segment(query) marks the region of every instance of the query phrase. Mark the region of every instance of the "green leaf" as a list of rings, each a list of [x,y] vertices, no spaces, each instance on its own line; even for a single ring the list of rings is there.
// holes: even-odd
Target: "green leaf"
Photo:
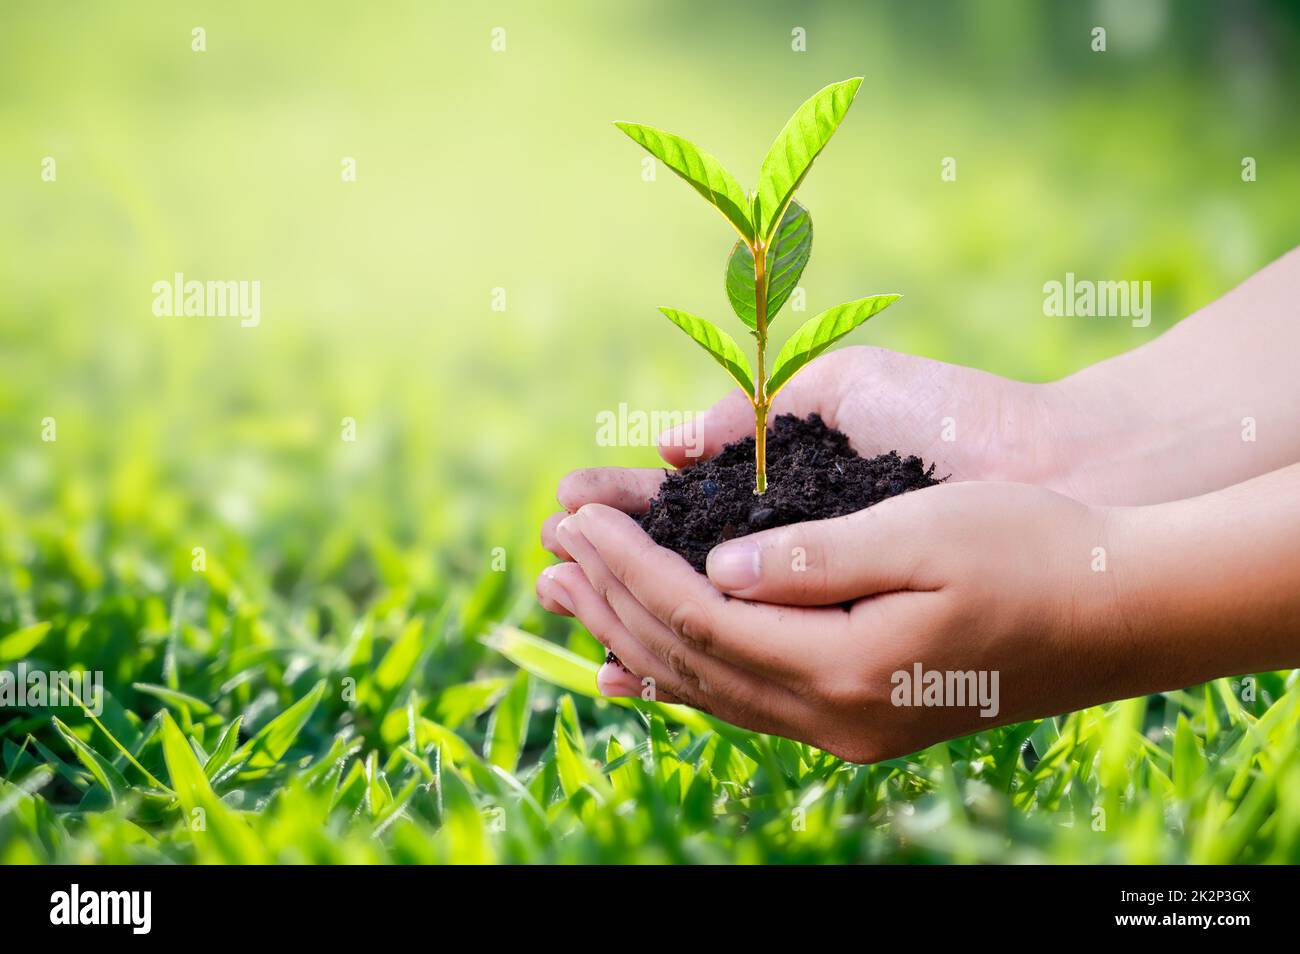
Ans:
[[[276,765],[287,752],[313,713],[324,692],[325,683],[322,679],[312,690],[265,726],[237,752],[235,759],[245,763],[245,769],[266,769]]]
[[[521,668],[555,686],[587,696],[598,696],[596,677],[599,666],[564,648],[535,635],[513,627],[501,626],[481,640]]]
[[[545,639],[512,626],[500,625],[490,634],[481,638],[482,642],[534,676],[563,689],[588,697],[601,698],[595,681],[599,665]],[[661,715],[665,718],[698,731],[708,731],[716,720],[686,706],[644,701],[618,697],[604,700],[613,705],[628,708],[638,708]]]
[[[425,620],[421,617],[415,617],[407,622],[396,640],[385,655],[375,673],[375,683],[380,692],[387,694],[404,684],[416,667],[428,646],[423,637]]]
[[[176,797],[187,812],[191,812],[197,807],[205,810],[217,800],[190,744],[169,713],[164,711],[161,734],[164,759]]]
[[[823,88],[799,107],[772,144],[762,164],[753,210],[754,232],[766,244],[775,231],[785,209],[817,156],[826,145],[848,110],[862,81],[861,76]]]
[[[1197,748],[1195,736],[1189,722],[1183,714],[1179,712],[1174,736],[1173,759],[1173,779],[1176,797],[1182,800],[1187,800],[1193,791],[1193,787],[1204,771],[1205,763]]]
[[[638,753],[635,749],[630,753],[626,753],[616,737],[612,736],[607,741],[604,771],[610,779],[615,792],[621,798],[633,797],[640,788],[640,767],[637,761]]]
[[[813,233],[810,215],[798,202],[792,201],[787,208],[776,236],[767,251],[767,299],[766,318],[769,325],[796,287],[810,256]],[[756,328],[754,257],[746,243],[737,241],[727,263],[726,290],[734,311],[753,332]]]
[[[448,848],[456,862],[462,864],[484,864],[493,861],[493,850],[484,817],[475,801],[470,786],[455,768],[445,767],[440,776],[439,794],[441,798],[444,823],[438,836]]]
[[[726,369],[748,395],[754,396],[752,372],[745,356],[731,337],[708,321],[672,308],[660,307],[661,312],[713,356],[716,361]]]
[[[201,716],[211,712],[211,707],[204,701],[184,692],[148,683],[137,682],[132,684],[132,688],[139,692],[150,695],[178,708],[190,710],[193,714]]]
[[[169,713],[163,709],[161,731],[163,755],[172,786],[185,814],[184,820],[200,853],[200,861],[220,861],[249,864],[265,860],[263,847],[242,817],[218,798],[212,788],[188,741]]]
[[[768,382],[766,395],[769,400],[796,372],[823,352],[836,341],[901,297],[898,293],[873,296],[833,307],[804,323],[783,345],[773,365],[773,372]]]
[[[70,694],[87,717],[125,758],[134,767],[157,789],[161,791],[167,791],[166,787],[153,776],[136,758],[129,748],[112,732],[107,727],[86,704],[69,683],[59,681],[64,690]]]
[[[643,124],[616,121],[616,126],[685,180],[721,212],[746,241],[752,241],[755,232],[748,213],[750,203],[743,190],[733,176],[714,157],[683,138]]]
[[[378,816],[393,800],[392,793],[385,776],[378,766],[378,751],[372,750],[365,761],[365,770],[367,781],[365,803],[372,819]]]
[[[44,640],[52,625],[50,621],[43,621],[15,631],[5,636],[0,639],[0,663],[6,663],[24,658]]]
[[[100,786],[107,791],[113,804],[117,804],[129,788],[129,784],[117,769],[107,760],[83,741],[64,723],[56,717],[51,717],[54,727],[73,750],[77,757],[90,772]]]
[[[528,671],[520,670],[514,678],[511,687],[494,709],[488,723],[485,757],[490,764],[498,766],[510,773],[515,773],[527,733],[530,714],[530,700],[531,680]]]
[[[573,799],[582,789],[591,789],[603,797],[612,793],[612,785],[589,757],[572,696],[567,694],[559,700],[554,728],[555,758],[562,790],[567,798]]]
[[[239,731],[243,718],[240,714],[227,727],[219,739],[215,749],[204,765],[204,771],[207,778],[211,780],[228,764],[237,747]]]
[[[431,717],[453,729],[459,728],[463,723],[487,710],[505,691],[509,681],[508,677],[499,676],[462,683],[448,687],[438,694],[432,705]]]

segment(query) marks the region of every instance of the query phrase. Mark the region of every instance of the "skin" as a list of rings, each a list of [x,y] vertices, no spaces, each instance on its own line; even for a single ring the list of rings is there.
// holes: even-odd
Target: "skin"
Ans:
[[[736,724],[809,742],[854,762],[877,762],[965,733],[1229,675],[1300,666],[1300,379],[1293,362],[1300,345],[1300,253],[1292,252],[1157,340],[1057,383],[1031,384],[877,349],[851,348],[818,359],[776,397],[774,414],[818,412],[867,456],[899,446],[935,462],[953,479],[842,518],[779,528],[728,542],[712,551],[707,578],[645,536],[632,518],[657,490],[663,471],[608,468],[573,472],[560,483],[562,512],[545,521],[542,542],[563,561],[538,578],[538,597],[548,610],[575,616],[632,671],[603,666],[597,684],[606,695],[643,695],[695,706]],[[998,672],[997,713],[984,716],[977,706],[897,706],[895,675],[918,663],[927,670]],[[752,410],[738,391],[711,409],[702,432],[706,456],[752,428]],[[667,435],[660,448],[670,465],[687,465],[680,435]],[[1242,440],[1243,417],[1255,418],[1257,440]],[[956,421],[956,440],[941,439],[944,417]]]

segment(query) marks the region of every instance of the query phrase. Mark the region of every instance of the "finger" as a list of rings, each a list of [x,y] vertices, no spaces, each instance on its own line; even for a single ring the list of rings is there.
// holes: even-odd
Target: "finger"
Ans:
[[[657,657],[655,671],[668,674],[651,677],[659,702],[675,697],[686,704],[752,730],[787,736],[799,736],[801,727],[813,724],[816,716],[809,703],[786,687],[698,653],[678,641],[666,660],[653,648],[664,635],[671,641],[671,635],[633,599],[622,584],[614,578],[590,543],[576,532],[570,537],[562,527],[560,531],[566,545],[580,555],[580,565],[593,590],[614,610],[620,621],[639,644]],[[644,635],[651,630],[659,631],[652,641]]]
[[[568,512],[562,511],[551,515],[543,522],[540,536],[543,547],[562,561],[568,561],[572,559],[564,550],[555,537],[555,528],[561,520],[568,516]]]
[[[926,571],[927,557],[945,546],[931,531],[934,525],[922,499],[911,493],[840,518],[794,524],[740,537],[718,545],[709,553],[706,568],[709,579],[723,592],[745,599],[783,605],[827,606],[885,592],[937,588],[940,582]]]
[[[606,661],[597,672],[597,686],[601,694],[607,696],[620,696],[627,697],[640,695],[641,687],[640,679],[622,666]]]
[[[590,554],[573,550],[573,545],[592,546],[618,585],[603,595],[617,599],[625,588],[632,603],[661,625],[653,628],[641,618],[623,620],[660,659],[677,660],[685,654],[715,658],[799,691],[815,680],[826,655],[846,633],[845,613],[837,608],[832,610],[769,606],[726,598],[680,556],[654,544],[629,516],[597,504],[584,507],[556,529],[560,539],[591,578]],[[621,616],[626,607],[615,605]]]
[[[738,387],[716,403],[711,408],[686,422],[659,435],[657,448],[665,461],[674,467],[680,468],[715,455],[727,444],[754,433],[754,412],[748,396]]]
[[[539,603],[549,612],[565,616],[575,616],[572,600],[557,579],[560,566],[551,566],[543,570],[536,581],[535,590]]]
[[[926,565],[932,553],[945,547],[932,529],[935,524],[918,495],[906,494],[844,517],[780,526],[720,543],[708,553],[706,571],[714,586],[732,596],[785,606],[826,606],[896,590],[933,590],[942,584]]]
[[[578,469],[565,476],[558,485],[557,500],[570,514],[586,503],[601,503],[629,513],[639,513],[647,510],[650,499],[655,496],[666,475],[664,470],[656,468],[642,469],[611,467]]]
[[[647,682],[620,665],[606,662],[597,673],[597,688],[604,697],[642,698],[646,693]],[[653,696],[653,701],[669,704],[684,704],[681,700],[656,687]]]
[[[581,567],[575,563],[563,563],[550,568],[553,572],[546,578],[547,584],[559,591],[551,596],[563,603],[597,641],[637,676],[637,695],[641,694],[641,678],[649,677],[655,687],[657,697],[661,676],[666,676],[662,663],[634,637],[605,600],[592,587]]]
[[[568,520],[558,531],[566,549],[572,552],[589,584],[641,648],[656,657],[653,667],[624,660],[636,672],[653,677],[656,685],[696,706],[707,707],[714,695],[723,694],[737,697],[754,689],[752,677],[747,680],[732,668],[717,660],[704,658],[688,646],[674,645],[666,651],[666,643],[672,642],[667,633],[654,633],[663,626],[644,610],[636,612],[636,603],[619,582],[613,580],[594,547],[579,534],[568,532]]]
[[[754,434],[755,414],[748,396],[738,388],[729,393],[711,408],[689,422],[664,432],[659,439],[659,450],[665,461],[676,468],[715,456],[725,445]],[[854,349],[843,349],[814,360],[797,376],[789,381],[775,397],[769,421],[782,414],[793,414],[801,418],[816,412],[829,427],[837,427],[840,407],[846,384],[850,380],[851,359],[842,355]]]

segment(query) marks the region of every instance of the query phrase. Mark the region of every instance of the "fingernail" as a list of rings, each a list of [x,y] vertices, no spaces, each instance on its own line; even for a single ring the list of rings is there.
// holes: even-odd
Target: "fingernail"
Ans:
[[[702,431],[708,411],[697,413],[683,424],[675,426],[660,433],[657,442],[659,448],[682,448],[688,458],[700,457],[702,445]]]
[[[557,567],[552,566],[544,569],[541,576],[543,582],[539,588],[546,597],[561,605],[564,609],[572,615],[576,615],[572,599],[565,588],[558,580],[556,574]]]
[[[661,448],[678,446],[682,440],[682,433],[683,429],[682,425],[677,425],[661,432],[658,436],[657,441],[657,445]]]
[[[572,514],[561,520],[556,526],[555,532],[558,541],[562,544],[566,544],[572,534],[576,531],[576,524],[575,520],[576,514]]]
[[[706,566],[707,575],[720,589],[731,590],[745,589],[756,584],[760,577],[760,554],[758,545],[754,542],[742,538],[721,544],[713,549],[707,557]]]

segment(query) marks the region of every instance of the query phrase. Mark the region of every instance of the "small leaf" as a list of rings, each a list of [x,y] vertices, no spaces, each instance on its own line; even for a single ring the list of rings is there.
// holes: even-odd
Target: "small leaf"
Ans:
[[[873,296],[833,307],[804,323],[783,345],[773,365],[773,373],[768,383],[766,396],[769,400],[796,372],[823,352],[836,341],[901,297],[898,293]]]
[[[512,626],[500,625],[490,634],[481,638],[482,642],[534,676],[558,687],[587,697],[602,698],[595,681],[599,665],[545,639]],[[683,705],[648,702],[621,697],[604,700],[613,705],[629,708],[638,708],[657,713],[674,722],[700,732],[708,731],[717,721]]]
[[[714,357],[716,361],[726,369],[748,395],[753,396],[754,388],[751,371],[746,358],[732,338],[708,321],[672,308],[660,307],[660,311]]]
[[[711,155],[683,138],[646,125],[616,121],[615,125],[686,181],[721,212],[746,241],[753,241],[754,229],[748,214],[749,200],[735,178]]]
[[[484,816],[475,801],[470,786],[460,773],[449,766],[442,771],[438,788],[443,806],[443,824],[439,837],[447,847],[458,864],[484,864],[493,861],[493,849]]]
[[[481,714],[494,704],[506,689],[509,679],[503,676],[465,682],[450,686],[440,692],[432,703],[432,718],[454,729],[458,728],[465,722]]]
[[[203,716],[211,712],[211,707],[204,701],[184,692],[166,687],[148,683],[137,682],[132,684],[132,688],[139,692],[156,697],[164,702],[181,709],[187,709],[195,715]]]
[[[810,256],[813,233],[811,219],[807,211],[797,201],[792,201],[787,209],[775,239],[767,250],[767,297],[766,320],[769,325],[796,287]],[[753,332],[756,328],[754,257],[746,243],[737,241],[727,263],[726,290],[734,311]]]
[[[51,628],[51,622],[44,621],[20,629],[0,638],[0,663],[6,663],[24,658],[44,640]]]
[[[558,645],[514,627],[500,626],[491,634],[483,638],[483,642],[526,671],[560,688],[589,696],[598,696],[596,676],[599,666]]]
[[[1178,714],[1174,738],[1172,774],[1176,797],[1184,801],[1192,795],[1195,784],[1203,773],[1205,765],[1204,760],[1197,748],[1195,735],[1189,722],[1183,714]]]
[[[109,795],[114,805],[127,793],[129,785],[119,771],[106,759],[83,741],[64,723],[56,717],[52,717],[53,726],[70,746],[80,761],[90,772],[97,782]]]
[[[161,728],[163,756],[176,797],[185,813],[184,823],[191,826],[199,818],[203,818],[203,828],[191,828],[201,861],[223,861],[233,863],[253,864],[264,861],[264,848],[242,817],[218,798],[213,790],[188,741],[167,710],[163,710]]]
[[[217,801],[216,797],[202,768],[199,764],[189,742],[170,715],[164,710],[161,734],[164,759],[176,797],[187,812],[192,812],[196,807],[205,809]]]
[[[527,736],[530,713],[531,680],[527,671],[520,670],[516,675],[509,690],[494,709],[488,723],[485,757],[490,764],[498,766],[511,773],[517,770],[520,754]]]
[[[234,758],[245,764],[246,769],[263,770],[275,766],[288,751],[313,713],[324,692],[325,684],[324,679],[315,685],[313,689],[266,725],[251,739],[239,749]]]
[[[215,749],[204,765],[204,771],[207,778],[211,781],[229,762],[234,753],[238,743],[239,732],[243,717],[239,715],[227,727],[219,739]]]
[[[753,210],[754,232],[766,244],[775,231],[785,209],[817,156],[826,145],[848,110],[862,81],[861,76],[825,87],[799,107],[772,144],[762,164]]]
[[[554,728],[555,758],[561,786],[566,797],[573,799],[581,790],[592,790],[603,797],[612,793],[612,784],[590,759],[572,696],[567,694],[559,700]]]
[[[380,663],[375,673],[375,684],[382,693],[387,694],[401,687],[410,676],[430,646],[424,638],[424,628],[425,620],[421,617],[416,617],[409,620]]]

